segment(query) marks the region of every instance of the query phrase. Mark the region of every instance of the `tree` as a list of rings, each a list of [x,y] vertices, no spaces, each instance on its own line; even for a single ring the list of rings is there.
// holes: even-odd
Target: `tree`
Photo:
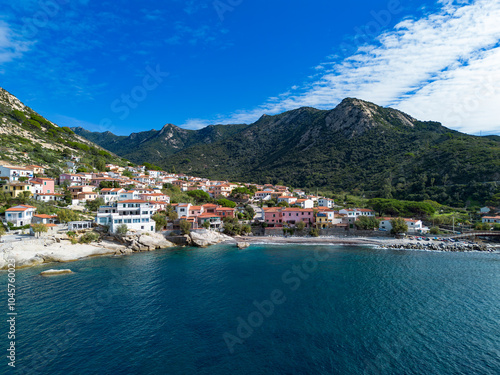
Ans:
[[[64,199],[66,203],[67,205],[68,203],[68,205],[72,203],[72,199],[73,199],[72,195],[70,191],[66,189],[64,193]]]
[[[167,219],[166,215],[158,213],[156,213],[150,218],[153,219],[155,221],[156,225],[155,227],[156,231],[159,231],[163,229],[167,224]]]
[[[248,196],[251,195],[251,191],[246,187],[238,187],[234,189],[233,189],[231,193],[231,196],[237,199],[242,199],[246,197],[244,196]]]
[[[356,227],[361,230],[371,230],[378,229],[379,227],[379,221],[375,217],[361,216],[355,223]]]
[[[105,205],[105,202],[103,198],[98,198],[94,200],[87,200],[85,204],[85,206],[89,211],[94,212],[98,211],[99,207]]]
[[[6,230],[3,224],[1,222],[0,224],[0,239],[6,232]]]
[[[315,228],[311,228],[310,233],[311,236],[314,237],[319,237],[319,229]]]
[[[236,203],[227,199],[219,199],[218,201],[217,199],[217,204],[218,204],[224,207],[234,208],[236,207]]]
[[[405,233],[408,231],[408,226],[403,218],[395,218],[390,221],[392,227],[391,232],[392,234]]]
[[[209,220],[206,220],[205,222],[204,220],[203,227],[208,230],[210,228],[210,224]]]
[[[38,224],[33,224],[32,227],[33,230],[36,236],[36,237],[40,237],[41,232],[42,233],[46,233],[48,230],[48,228],[46,224],[40,223]]]
[[[101,159],[98,159],[95,165],[95,168],[99,171],[106,171],[106,164],[105,160]]]
[[[59,211],[57,215],[58,216],[58,220],[62,223],[66,223],[72,221],[76,221],[79,219],[79,215],[75,212],[71,210],[65,209],[63,209]]]
[[[245,214],[248,220],[252,220],[255,216],[255,212],[251,205],[246,204],[244,208],[245,212]]]
[[[182,234],[186,235],[190,233],[191,228],[191,224],[189,221],[185,220],[181,220],[180,223],[179,223]]]
[[[188,191],[187,194],[189,196],[193,198],[194,198],[197,203],[210,201],[210,195],[206,192],[202,190],[194,190],[192,191]]]
[[[298,231],[300,231],[304,230],[306,226],[305,222],[301,220],[302,221],[300,221],[295,225]]]
[[[281,207],[288,207],[290,206],[288,202],[284,201],[282,201],[276,206]]]
[[[126,235],[128,231],[128,226],[125,224],[120,224],[116,229],[116,233],[120,235]]]
[[[166,215],[169,221],[173,221],[177,219],[178,217],[178,215],[174,208],[169,204],[167,207],[166,211]]]
[[[435,226],[434,226],[431,228],[430,229],[429,233],[432,234],[436,235],[441,233],[439,227]]]
[[[17,198],[20,202],[24,204],[28,202],[31,196],[31,192],[27,191],[22,191],[17,197]]]

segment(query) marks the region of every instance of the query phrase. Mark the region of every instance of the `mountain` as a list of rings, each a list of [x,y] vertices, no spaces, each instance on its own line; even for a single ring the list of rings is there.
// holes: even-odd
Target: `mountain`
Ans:
[[[146,162],[163,165],[166,158],[178,152],[195,145],[202,144],[209,145],[233,136],[249,125],[211,125],[200,130],[189,130],[183,129],[171,124],[167,124],[160,130],[153,130],[142,132],[132,134],[128,136],[117,136],[109,132],[90,132],[80,127],[72,128],[75,133],[89,140],[98,144],[102,147],[135,162],[140,163]]]
[[[0,162],[19,165],[37,164],[46,167],[50,175],[57,176],[61,170],[66,168],[65,164],[72,156],[80,158],[79,166],[87,170],[105,170],[105,163],[113,163],[126,166],[127,160],[110,153],[99,146],[82,137],[78,136],[69,127],[61,127],[46,119],[24,104],[17,98],[4,89],[0,87]]]
[[[496,137],[477,137],[453,131],[436,122],[422,122],[400,111],[353,98],[347,98],[331,111],[305,107],[272,116],[264,115],[252,125],[233,127],[217,140],[203,141],[202,132],[210,132],[210,127],[193,132],[170,125],[160,131],[166,135],[137,133],[123,139],[116,139],[117,145],[115,152],[136,162],[147,161],[138,157],[143,153],[157,154],[155,162],[164,168],[212,178],[259,183],[281,183],[304,188],[319,188],[332,191],[355,191],[366,195],[418,200],[433,199],[443,203],[461,204],[482,202],[499,188],[493,181],[500,181],[500,139]],[[191,134],[191,142],[186,142],[181,134]],[[127,146],[135,151],[121,153]],[[142,140],[135,143],[128,143],[134,138]],[[145,152],[143,145],[149,146]]]

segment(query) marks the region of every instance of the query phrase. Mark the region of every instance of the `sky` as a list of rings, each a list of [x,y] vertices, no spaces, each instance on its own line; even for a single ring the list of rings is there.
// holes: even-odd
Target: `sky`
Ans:
[[[331,110],[346,97],[354,97],[401,110],[420,120],[437,121],[450,128],[470,134],[500,134],[500,0],[354,0],[348,1],[314,0],[305,1],[291,0],[143,0],[139,1],[71,0],[0,0],[0,85],[36,111],[61,126],[81,126],[92,131],[109,131],[120,135],[160,128],[168,122],[187,129],[198,129],[211,124],[252,123],[265,114],[271,115],[304,106]]]

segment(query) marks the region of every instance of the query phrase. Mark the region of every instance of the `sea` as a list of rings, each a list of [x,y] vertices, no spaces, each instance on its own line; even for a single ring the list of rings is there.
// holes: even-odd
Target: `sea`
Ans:
[[[254,244],[241,251],[233,245],[219,245],[207,248],[177,248],[120,256],[97,257],[64,264],[50,264],[16,271],[15,368],[8,366],[9,360],[7,274],[0,271],[2,318],[0,342],[4,354],[0,363],[0,374],[205,374],[209,375],[272,374],[500,374],[500,253],[453,253],[380,249],[366,246],[285,245]],[[70,268],[74,273],[49,277],[40,275],[41,270]]]

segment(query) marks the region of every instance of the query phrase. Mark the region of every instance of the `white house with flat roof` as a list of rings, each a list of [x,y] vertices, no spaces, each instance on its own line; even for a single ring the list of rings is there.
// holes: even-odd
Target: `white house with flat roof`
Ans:
[[[116,202],[111,205],[101,206],[98,211],[95,222],[100,225],[109,226],[109,231],[112,233],[116,233],[118,226],[125,224],[129,230],[133,230],[149,232],[155,232],[155,222],[150,217],[156,213],[156,209],[147,201],[136,199]]]

